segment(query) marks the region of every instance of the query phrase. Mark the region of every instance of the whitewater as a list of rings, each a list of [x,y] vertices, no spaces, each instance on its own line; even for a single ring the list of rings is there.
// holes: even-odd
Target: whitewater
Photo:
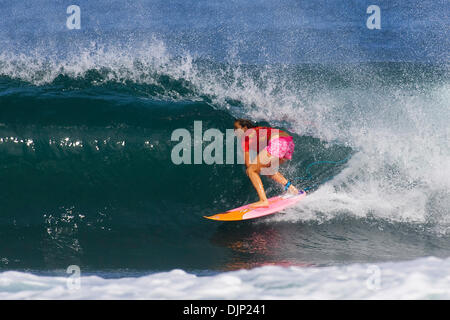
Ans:
[[[450,95],[448,3],[441,1],[414,2],[406,6],[383,3],[383,29],[376,31],[365,28],[366,8],[362,2],[281,2],[261,1],[260,5],[243,2],[151,2],[109,1],[113,9],[105,16],[99,3],[80,1],[81,12],[91,12],[80,31],[66,31],[64,6],[44,0],[42,15],[30,15],[30,11],[42,9],[35,4],[5,1],[0,21],[0,299],[450,299]],[[243,224],[215,223],[202,217],[257,200],[242,165],[176,165],[170,161],[172,131],[183,127],[192,133],[195,121],[202,121],[204,130],[211,128],[226,132],[238,116],[288,131],[297,143],[293,159],[280,170],[299,187],[312,191],[297,205],[273,216]],[[263,179],[269,196],[282,192],[277,186]],[[79,280],[64,271],[72,264],[81,269]],[[245,13],[255,11],[250,20]]]
[[[11,271],[0,273],[0,299],[189,299],[249,299],[253,300],[266,299],[433,299],[450,299],[450,259],[439,259],[430,257],[415,260],[395,263],[385,263],[377,265],[357,264],[341,267],[306,268],[292,267],[266,266],[252,269],[221,273],[216,275],[200,276],[177,269],[165,272],[135,277],[123,277],[119,279],[103,278],[99,276],[82,276],[76,288],[70,283],[71,279],[63,276],[40,276],[33,274]]]

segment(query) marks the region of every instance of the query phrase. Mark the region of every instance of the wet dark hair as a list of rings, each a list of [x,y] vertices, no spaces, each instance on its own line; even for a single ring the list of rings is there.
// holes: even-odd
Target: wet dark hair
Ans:
[[[249,129],[251,128],[255,128],[256,126],[256,124],[251,121],[247,119],[237,118],[239,119],[235,119],[234,123],[238,122],[241,127],[245,127]]]

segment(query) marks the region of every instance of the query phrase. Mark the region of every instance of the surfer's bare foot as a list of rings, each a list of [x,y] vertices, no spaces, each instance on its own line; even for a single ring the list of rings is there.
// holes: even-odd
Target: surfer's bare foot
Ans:
[[[268,200],[262,201],[261,200],[259,201],[249,205],[249,207],[253,208],[268,207],[269,205],[269,204]]]
[[[296,188],[291,184],[288,189],[288,192],[292,194],[298,194],[299,192],[297,188]]]

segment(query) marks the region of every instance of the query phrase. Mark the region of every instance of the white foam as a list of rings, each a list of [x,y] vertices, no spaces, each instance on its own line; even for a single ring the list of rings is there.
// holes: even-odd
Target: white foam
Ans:
[[[356,264],[345,266],[323,267],[291,267],[267,266],[246,270],[226,272],[211,276],[197,276],[178,269],[134,278],[104,279],[97,276],[81,276],[80,289],[69,289],[66,277],[39,276],[27,273],[11,271],[0,273],[0,299],[450,299],[450,257],[444,260],[432,257],[410,261],[375,264]]]

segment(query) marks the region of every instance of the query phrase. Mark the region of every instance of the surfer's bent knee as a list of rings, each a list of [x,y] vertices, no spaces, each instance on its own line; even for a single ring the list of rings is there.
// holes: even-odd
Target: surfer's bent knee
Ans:
[[[247,167],[246,171],[248,175],[249,173],[254,172],[259,173],[260,169],[258,165],[252,164],[251,164]]]

